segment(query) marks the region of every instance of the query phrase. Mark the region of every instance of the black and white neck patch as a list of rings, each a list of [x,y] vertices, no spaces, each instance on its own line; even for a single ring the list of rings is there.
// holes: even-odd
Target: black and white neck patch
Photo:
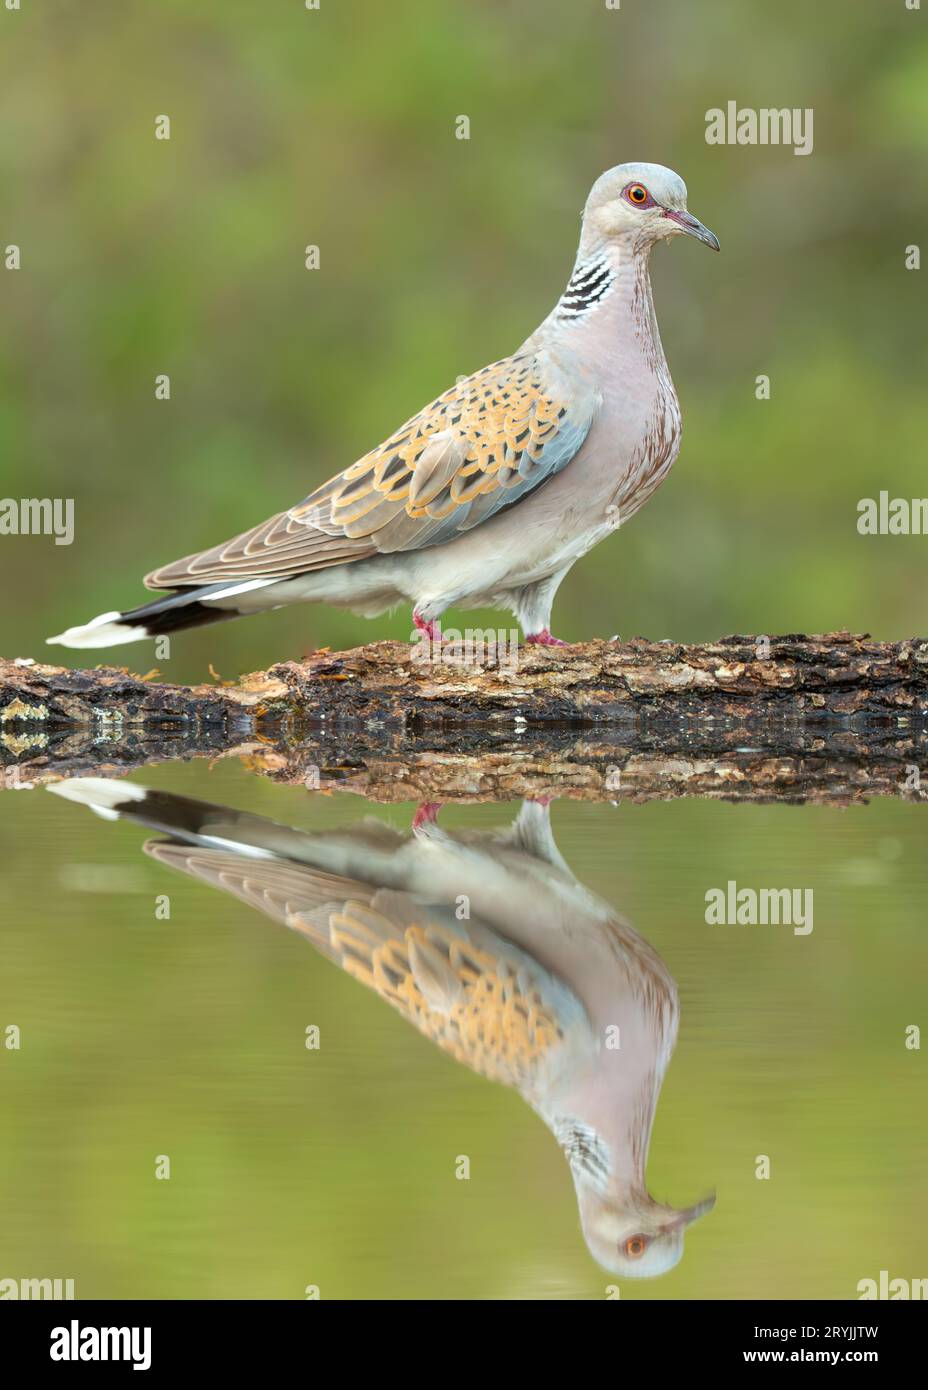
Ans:
[[[557,1118],[553,1126],[555,1137],[566,1156],[575,1180],[584,1177],[598,1189],[603,1189],[608,1182],[612,1168],[610,1152],[605,1142],[591,1127],[569,1116]]]
[[[576,319],[585,315],[605,298],[615,282],[615,272],[606,254],[600,254],[577,264],[557,307],[557,318]]]

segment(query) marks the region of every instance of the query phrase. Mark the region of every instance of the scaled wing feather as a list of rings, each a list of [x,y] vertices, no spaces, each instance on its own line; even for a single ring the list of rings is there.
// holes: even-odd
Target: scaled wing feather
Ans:
[[[293,861],[245,859],[233,850],[194,846],[167,840],[151,840],[144,851],[158,861],[231,894],[305,936],[323,955],[379,994],[435,1044],[478,1073],[531,1094],[552,1081],[574,1046],[591,1047],[586,1009],[566,982],[489,927],[474,919],[462,924],[444,904],[424,902],[405,892],[374,887]]]
[[[513,504],[565,467],[583,443],[594,415],[593,393],[569,401],[547,383],[557,374],[544,354],[524,351],[466,377],[406,423],[383,444],[329,480],[298,505],[223,544],[159,568],[145,578],[149,588],[183,587],[231,579],[281,578],[387,553],[414,550],[451,540]]]

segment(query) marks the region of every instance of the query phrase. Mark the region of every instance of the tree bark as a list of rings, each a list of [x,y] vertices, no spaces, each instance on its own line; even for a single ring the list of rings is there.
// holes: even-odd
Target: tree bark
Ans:
[[[375,643],[341,653],[322,651],[300,662],[286,661],[233,683],[183,687],[145,680],[120,667],[82,670],[0,659],[0,720],[3,724],[102,725],[250,730],[333,721],[346,728],[387,725],[409,729],[523,723],[527,725],[624,726],[683,716],[739,718],[919,717],[928,712],[928,638],[888,643],[840,632],[822,636],[728,637],[713,643],[688,646],[635,639],[626,643],[597,641],[561,648],[524,646],[511,653],[489,648],[480,659],[461,658],[454,647],[442,647],[433,660],[421,660],[420,648],[399,642]]]
[[[753,639],[740,637],[689,647],[638,640],[625,644],[591,643],[568,648],[525,650],[511,669],[492,658],[462,666],[445,660],[422,668],[406,644],[382,643],[279,665],[229,685],[181,687],[152,683],[113,667],[84,671],[0,661],[0,751],[7,785],[28,785],[79,774],[116,775],[165,759],[236,755],[262,775],[322,792],[341,789],[381,801],[481,801],[554,796],[613,801],[696,796],[747,801],[809,801],[843,805],[879,794],[922,800],[918,768],[927,769],[928,640],[884,644],[838,632],[827,636],[771,638],[769,656],[759,655]]]

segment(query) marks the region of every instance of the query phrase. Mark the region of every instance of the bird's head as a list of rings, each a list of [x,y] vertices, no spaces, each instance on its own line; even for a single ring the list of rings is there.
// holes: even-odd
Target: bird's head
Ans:
[[[580,1213],[584,1236],[591,1254],[598,1264],[615,1275],[632,1278],[651,1277],[666,1273],[678,1263],[683,1253],[685,1229],[696,1219],[712,1209],[715,1203],[714,1194],[689,1208],[678,1210],[657,1202],[646,1192],[618,1199],[605,1193],[589,1190],[580,1193]]]
[[[584,230],[592,239],[610,241],[621,239],[630,240],[636,249],[643,250],[660,240],[684,233],[703,242],[717,252],[720,248],[717,237],[687,210],[687,188],[680,176],[662,165],[643,163],[629,163],[614,167],[602,174],[592,187],[584,211]]]

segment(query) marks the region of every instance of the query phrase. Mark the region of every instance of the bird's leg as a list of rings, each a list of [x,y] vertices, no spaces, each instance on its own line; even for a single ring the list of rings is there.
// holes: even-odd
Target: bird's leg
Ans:
[[[518,590],[513,594],[512,610],[525,636],[526,643],[547,646],[564,646],[568,644],[551,636],[550,627],[552,607],[557,589],[570,567],[569,564],[547,577]]]
[[[417,830],[426,825],[435,824],[443,803],[421,802],[416,811],[412,823],[412,830]]]
[[[415,608],[412,615],[413,623],[417,631],[426,635],[430,642],[442,642],[440,618],[429,621],[425,620]]]

